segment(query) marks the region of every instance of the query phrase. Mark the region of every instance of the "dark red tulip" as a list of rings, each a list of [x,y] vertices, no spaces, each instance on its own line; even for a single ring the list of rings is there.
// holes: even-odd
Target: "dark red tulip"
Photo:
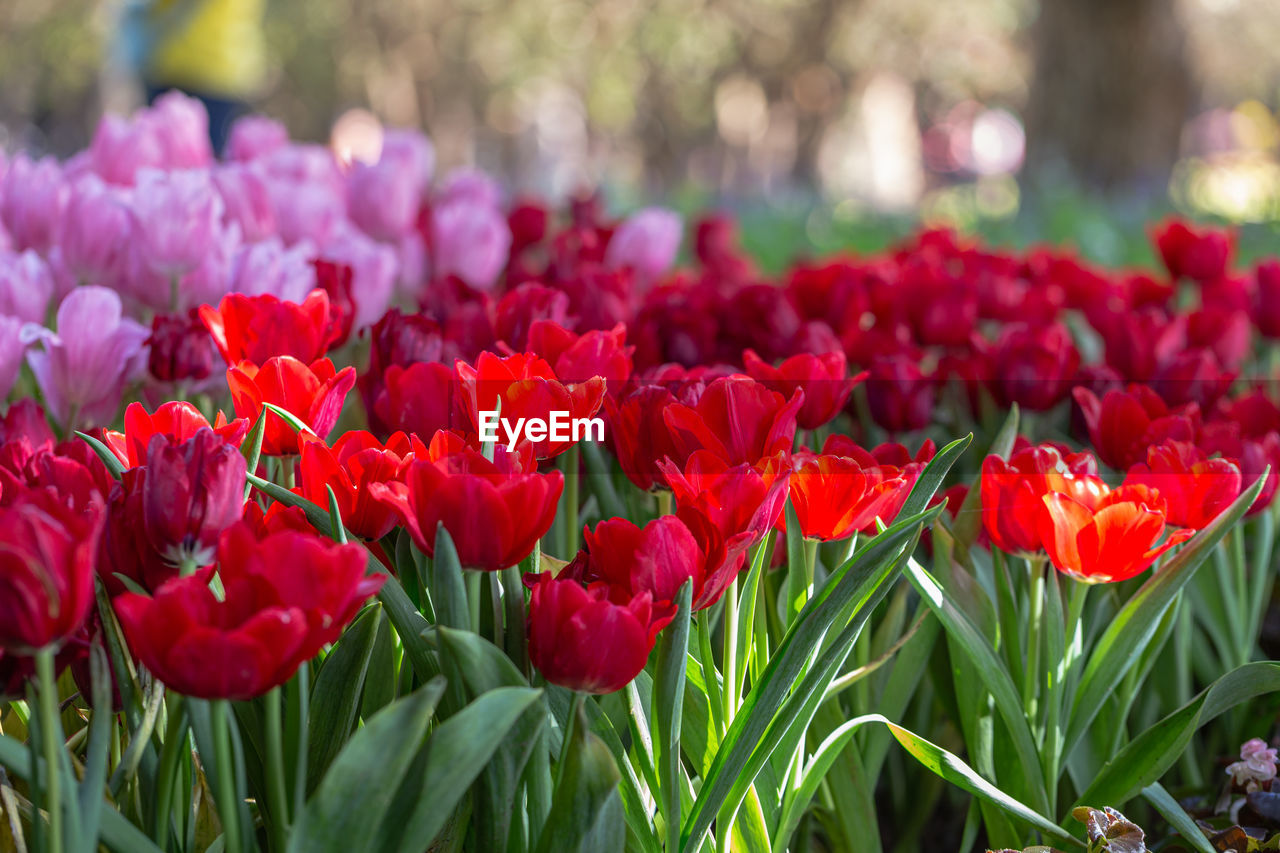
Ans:
[[[1055,446],[1039,445],[1015,451],[1007,461],[996,455],[989,455],[983,462],[980,483],[980,491],[984,526],[993,544],[1005,552],[1028,554],[1038,552],[1043,548],[1041,517],[1045,512],[1043,498],[1046,493],[1059,492],[1069,495],[1084,506],[1093,506],[1107,488],[1097,474],[1096,461],[1087,453],[1064,455]]]
[[[1203,347],[1212,351],[1218,364],[1228,370],[1237,370],[1248,357],[1252,349],[1252,326],[1248,314],[1243,310],[1206,306],[1188,315],[1187,324],[1187,344],[1190,349]]]
[[[516,459],[499,446],[494,448],[493,462],[468,447],[438,458],[416,459],[404,469],[402,482],[370,483],[370,495],[395,511],[421,551],[433,555],[437,528],[442,522],[453,540],[463,567],[495,572],[515,565],[531,553],[538,540],[549,531],[563,487],[563,476],[558,470],[547,474],[520,470]]]
[[[147,464],[147,450],[154,435],[164,435],[174,443],[180,443],[194,436],[200,429],[211,428],[226,443],[238,445],[249,428],[249,420],[240,418],[228,423],[224,414],[219,410],[212,425],[195,406],[185,401],[170,401],[159,406],[154,413],[148,413],[142,403],[134,402],[126,408],[124,416],[124,432],[104,431],[103,441],[113,452],[125,468]]]
[[[249,700],[289,680],[301,665],[338,637],[366,599],[381,587],[383,576],[366,576],[366,555],[361,545],[338,545],[316,535],[285,531],[258,540],[247,524],[238,524],[224,533],[217,550],[217,571],[224,593],[220,599],[208,586],[213,567],[164,583],[152,598],[128,592],[113,602],[132,652],[161,681],[179,693],[199,698]]]
[[[1223,369],[1212,349],[1204,348],[1183,351],[1162,366],[1151,380],[1151,387],[1171,406],[1194,404],[1206,410],[1212,407],[1230,388],[1237,376],[1236,372]]]
[[[288,356],[270,358],[260,367],[247,361],[230,368],[227,375],[236,414],[254,423],[263,409],[263,403],[271,403],[295,415],[319,437],[327,437],[339,418],[346,396],[355,383],[355,370],[349,366],[337,372],[330,359],[320,359],[308,365]],[[267,413],[262,453],[271,456],[297,455],[299,449],[296,431],[275,413]]]
[[[935,391],[933,380],[922,371],[917,361],[906,355],[888,355],[872,360],[865,385],[869,412],[873,421],[892,434],[921,429],[929,423],[933,414]]]
[[[200,319],[197,311],[193,309],[186,315],[156,315],[152,322],[152,331],[149,340],[148,371],[153,378],[161,382],[199,382],[208,378],[213,372],[215,360],[215,345],[210,333]]]
[[[1015,403],[1030,411],[1042,411],[1053,407],[1067,395],[1080,363],[1080,356],[1065,325],[1054,323],[1043,327],[1013,326],[1007,328],[998,341],[992,354],[996,397],[1006,404]]]
[[[330,449],[319,437],[307,436],[302,439],[298,483],[301,496],[322,507],[329,507],[328,488],[332,488],[344,526],[361,539],[379,540],[395,527],[397,520],[396,512],[385,504],[374,499],[369,488],[373,483],[384,483],[397,480],[411,452],[410,439],[403,433],[394,433],[384,446],[371,433],[364,431],[346,432]]]
[[[1272,339],[1280,338],[1280,258],[1261,261],[1255,269],[1256,287],[1251,312],[1252,319],[1259,332],[1265,337]]]
[[[463,413],[459,399],[457,377],[453,368],[437,362],[417,362],[404,367],[391,365],[383,375],[383,385],[374,402],[372,411],[377,421],[384,429],[405,432],[427,440],[439,430],[470,428],[469,418]]]
[[[71,507],[48,490],[38,489],[11,498],[6,507],[0,509],[0,648],[23,654],[62,643],[80,629],[94,600],[93,582],[102,514],[97,507],[84,512]]]
[[[316,287],[327,294],[329,301],[329,349],[336,349],[344,345],[350,337],[356,317],[357,306],[353,294],[354,268],[349,264],[322,259],[316,259],[311,262],[316,272]]]
[[[1161,366],[1177,356],[1186,346],[1186,315],[1171,316],[1164,309],[1149,307],[1140,309],[1122,309],[1096,317],[1093,323],[1104,340],[1106,363],[1117,371],[1127,382],[1146,382],[1156,375]]]
[[[542,242],[546,237],[549,219],[549,213],[545,205],[538,201],[530,199],[524,199],[516,202],[509,211],[508,222],[512,235],[511,254],[516,255],[528,248]]]
[[[1157,227],[1154,234],[1157,249],[1164,264],[1174,280],[1185,277],[1200,282],[1207,282],[1221,277],[1227,272],[1234,247],[1234,233],[1209,229],[1193,229],[1183,221],[1171,220]]]
[[[207,565],[212,559],[219,535],[243,516],[246,461],[237,448],[225,442],[210,429],[201,429],[191,438],[179,443],[172,442],[164,435],[154,436],[148,449],[147,475],[143,489],[143,516],[147,535],[158,554],[172,565]]]
[[[625,687],[643,670],[659,630],[671,621],[673,614],[656,615],[650,594],[642,593],[616,602],[608,584],[600,583],[585,587],[575,579],[554,577],[549,573],[526,575],[525,580],[531,591],[527,624],[530,660],[548,682],[575,690],[598,694],[612,693]]]
[[[1191,441],[1195,439],[1199,410],[1193,406],[1173,410],[1149,387],[1131,384],[1126,391],[1109,391],[1100,399],[1087,388],[1077,388],[1072,392],[1084,416],[1091,442],[1103,463],[1118,470],[1124,470],[1143,461],[1148,447],[1168,439]]]
[[[0,444],[24,436],[34,448],[46,443],[51,444],[55,443],[56,439],[43,410],[33,399],[25,398],[10,404],[4,416],[0,420]]]
[[[569,323],[570,301],[568,295],[554,288],[532,282],[521,285],[507,293],[498,301],[495,311],[494,332],[498,340],[503,341],[516,353],[532,349],[528,343],[531,326],[541,320],[550,321],[562,326]]]
[[[164,560],[156,550],[146,530],[143,494],[148,469],[143,465],[125,470],[120,481],[114,485],[107,500],[98,567],[99,574],[110,595],[117,595],[129,590],[121,576],[150,591],[155,591],[165,582],[177,576],[178,568]]]
[[[216,309],[209,305],[200,306],[200,316],[227,365],[233,367],[244,360],[261,365],[273,357],[286,356],[309,363],[324,356],[333,339],[335,331],[330,324],[330,302],[326,291],[312,290],[301,304],[281,300],[269,294],[255,296],[233,293],[224,297]]]
[[[764,361],[751,349],[743,351],[744,368],[749,375],[769,388],[789,398],[799,389],[804,393],[804,401],[797,415],[797,425],[803,429],[812,430],[833,420],[845,406],[855,386],[869,375],[865,371],[851,378],[847,375],[847,364],[844,351],[838,350],[816,355],[803,353],[788,358],[776,367]]]
[[[1125,478],[1125,485],[1140,484],[1150,487],[1165,500],[1167,523],[1186,528],[1200,529],[1207,525],[1240,494],[1242,481],[1241,472],[1235,462],[1222,458],[1208,459],[1204,452],[1189,442],[1169,441],[1149,449],[1146,462],[1133,466]]]
[[[664,414],[666,408],[676,402],[675,396],[666,388],[659,385],[641,385],[615,403],[613,397],[606,397],[605,402],[609,426],[607,437],[624,473],[633,484],[646,491],[667,485],[658,463],[669,457],[679,457],[680,453],[666,425]]]
[[[105,466],[88,445],[82,441],[66,442],[56,445],[44,444],[34,447],[23,437],[0,445],[0,506],[8,506],[23,499],[30,490],[43,490],[73,511],[84,512],[101,508],[111,490],[112,480]]]
[[[739,375],[716,379],[708,385],[696,402],[689,404],[678,402],[666,406],[664,418],[679,455],[671,458],[680,466],[697,450],[709,450],[731,465],[746,464],[754,465],[791,448],[796,430],[796,415],[803,401],[803,394],[797,390],[789,399],[748,377]]]

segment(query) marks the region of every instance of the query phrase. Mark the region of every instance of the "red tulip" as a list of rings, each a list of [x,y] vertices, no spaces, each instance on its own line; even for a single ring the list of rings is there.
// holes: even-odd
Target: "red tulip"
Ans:
[[[0,446],[0,506],[8,506],[23,499],[30,490],[43,490],[73,511],[84,512],[100,509],[111,490],[112,478],[105,466],[88,445],[82,441],[66,442],[55,445],[45,443],[35,447],[25,438],[17,438]]]
[[[353,297],[353,289],[355,274],[354,268],[349,264],[319,258],[312,261],[316,276],[316,287],[327,294],[329,301],[329,349],[339,348],[349,340],[356,318],[357,304]]]
[[[535,282],[526,282],[506,293],[497,303],[494,314],[494,333],[498,340],[506,343],[513,351],[520,352],[533,349],[529,344],[529,335],[534,322],[551,322],[562,326],[569,322],[570,302],[568,295],[561,291]]]
[[[633,484],[645,491],[666,486],[665,479],[658,464],[667,457],[678,458],[680,454],[664,420],[665,409],[676,402],[675,396],[667,389],[659,385],[643,385],[628,393],[617,403],[611,396],[604,399],[609,425],[607,437],[624,473]]]
[[[133,402],[126,408],[124,416],[124,432],[104,431],[103,441],[127,469],[147,464],[147,449],[154,435],[164,435],[173,442],[180,443],[192,437],[202,428],[211,428],[224,441],[231,444],[239,444],[249,428],[249,420],[240,418],[228,423],[224,414],[219,411],[212,426],[193,404],[183,401],[170,401],[159,406],[154,413],[149,414],[141,403]]]
[[[872,361],[866,382],[867,403],[871,419],[890,433],[899,433],[922,428],[931,422],[934,406],[934,381],[921,370],[916,359],[904,354],[881,356]]]
[[[185,442],[173,443],[164,435],[154,436],[148,449],[148,473],[142,490],[143,516],[147,535],[157,553],[169,563],[179,566],[189,561],[198,567],[211,562],[219,535],[243,516],[246,461],[237,448],[226,443],[209,429],[202,429]]]
[[[25,398],[10,404],[4,416],[0,420],[0,444],[18,437],[26,437],[34,448],[45,443],[54,444],[56,439],[43,410],[33,399]]]
[[[165,561],[156,550],[146,531],[143,497],[148,467],[138,466],[125,471],[111,491],[106,505],[105,522],[101,536],[98,572],[109,594],[116,595],[127,591],[127,587],[117,574],[150,591],[155,591],[165,582],[177,576],[179,568]]]
[[[281,300],[270,294],[252,296],[236,293],[226,295],[216,309],[209,305],[200,306],[200,318],[208,329],[221,355],[229,367],[244,361],[263,364],[273,357],[288,356],[309,363],[324,356],[336,331],[330,326],[330,303],[328,293],[318,289],[311,291],[301,304]]]
[[[1280,338],[1280,261],[1274,258],[1260,262],[1255,270],[1256,290],[1251,308],[1251,317],[1259,332],[1270,340]]]
[[[1155,242],[1163,263],[1173,279],[1186,277],[1202,283],[1222,277],[1227,271],[1234,248],[1235,238],[1233,232],[1193,229],[1184,222],[1172,220],[1158,226],[1154,233]]]
[[[865,464],[851,457],[813,454],[805,452],[795,457],[789,488],[791,500],[804,537],[826,541],[842,540],[861,530],[874,530],[877,517],[887,524],[892,522],[906,497],[897,493],[909,491],[911,483],[900,468],[889,465]]]
[[[1154,306],[1137,309],[1124,308],[1098,315],[1093,321],[1104,341],[1106,363],[1117,371],[1126,380],[1132,382],[1145,382],[1150,380],[1162,366],[1186,347],[1186,316],[1182,315],[1171,317],[1166,310]]]
[[[219,542],[217,571],[225,594],[220,600],[209,587],[213,567],[162,585],[152,599],[129,592],[114,599],[114,606],[133,654],[161,681],[178,693],[203,698],[252,699],[289,680],[300,666],[336,638],[362,605],[382,584],[383,576],[366,576],[366,555],[360,545],[336,545],[316,535],[285,531],[258,540],[246,523],[230,528]]]
[[[1168,522],[1179,527],[1199,529],[1207,525],[1240,494],[1242,480],[1240,468],[1232,461],[1222,458],[1208,459],[1203,451],[1188,442],[1169,441],[1148,450],[1147,463],[1133,466],[1125,478],[1125,485],[1140,484],[1155,490],[1166,501]]]
[[[664,419],[679,454],[672,459],[681,464],[699,449],[707,449],[732,465],[745,463],[755,465],[779,453],[789,451],[794,440],[797,415],[804,397],[798,390],[788,399],[746,376],[736,375],[713,380],[692,405],[677,402],[665,407]]]
[[[1148,447],[1168,439],[1190,441],[1195,439],[1198,408],[1171,409],[1151,388],[1140,385],[1130,385],[1127,391],[1109,391],[1100,399],[1090,390],[1078,387],[1072,393],[1084,415],[1091,441],[1101,460],[1110,467],[1123,470],[1143,461]]]
[[[726,540],[745,532],[756,542],[771,529],[781,514],[786,500],[788,475],[780,456],[761,469],[745,464],[731,466],[720,457],[710,451],[700,450],[691,455],[682,470],[668,460],[658,463],[679,509],[698,511],[718,528]]]
[[[395,511],[420,550],[429,555],[433,555],[437,526],[442,523],[452,538],[463,567],[495,572],[517,564],[532,552],[538,540],[550,529],[563,486],[563,475],[557,471],[546,474],[520,471],[515,458],[502,447],[495,447],[493,462],[471,448],[463,448],[439,458],[416,459],[404,469],[403,482],[370,483],[370,495]]]
[[[214,341],[194,309],[186,315],[157,315],[153,318],[149,343],[148,370],[152,377],[161,382],[200,382],[212,375],[214,364]]]
[[[10,500],[7,507],[0,509],[0,648],[24,654],[65,641],[81,627],[94,600],[93,577],[102,517],[97,507],[87,512],[76,511],[47,490],[34,490]]]
[[[261,367],[247,361],[230,368],[227,375],[236,414],[254,422],[262,411],[264,402],[272,403],[297,416],[318,436],[325,438],[338,420],[346,396],[355,383],[355,370],[351,366],[337,372],[329,359],[320,359],[308,365],[288,356],[269,358]],[[297,433],[282,418],[270,412],[266,420],[262,453],[273,456],[293,455],[299,452]]]
[[[869,375],[865,371],[851,378],[847,375],[845,354],[838,350],[817,355],[802,353],[788,358],[775,368],[749,349],[743,352],[744,367],[750,376],[785,397],[791,397],[798,388],[804,393],[804,401],[796,417],[799,428],[812,430],[833,420],[845,406],[855,386]]]
[[[458,392],[457,375],[452,368],[438,362],[417,362],[404,367],[391,365],[383,375],[383,385],[373,403],[373,411],[379,424],[385,429],[409,433],[425,439],[444,429],[459,429],[469,427],[469,418],[462,412]]]
[[[531,661],[548,681],[571,689],[598,694],[611,693],[623,688],[643,670],[658,631],[673,619],[673,614],[656,617],[650,594],[643,593],[619,602],[612,601],[607,584],[594,584],[585,588],[579,581],[568,578],[554,578],[548,573],[526,575],[526,583],[531,589],[528,618],[529,654]]]
[[[1073,342],[1069,331],[1061,322],[1038,328],[1022,325],[1007,327],[995,347],[992,357],[995,379],[994,388],[997,398],[1006,404],[1015,403],[1029,410],[1040,411],[1052,408],[1068,393],[1080,363],[1080,355]]]
[[[346,432],[330,449],[322,440],[313,436],[302,436],[299,469],[299,490],[302,496],[321,507],[329,507],[328,487],[332,487],[344,526],[362,539],[379,540],[396,526],[397,518],[394,510],[373,498],[369,488],[371,484],[388,482],[397,479],[411,454],[410,440],[403,432],[392,435],[384,447],[369,431]]]
[[[480,413],[498,411],[502,419],[514,423],[521,419],[538,418],[549,424],[552,412],[567,412],[570,419],[590,418],[599,410],[606,390],[605,379],[597,377],[575,384],[561,382],[547,362],[531,353],[524,353],[502,358],[484,351],[473,366],[460,361],[454,366],[460,382],[460,396],[474,427],[480,427]],[[538,459],[551,458],[567,450],[574,442],[570,440],[552,440],[549,435],[546,439],[532,442]],[[499,438],[506,439],[499,429]]]
[[[1161,545],[1156,545],[1165,528],[1164,501],[1147,487],[1127,484],[1105,495],[1093,506],[1088,506],[1061,492],[1051,491],[1041,497],[1046,510],[1039,518],[1040,537],[1051,561],[1059,570],[1083,582],[1092,583],[1123,581],[1145,571],[1161,554],[1193,535],[1190,529],[1175,531]]]
[[[588,331],[580,335],[568,330],[553,320],[537,320],[531,324],[528,334],[528,348],[553,366],[555,375],[565,382],[584,382],[596,376],[605,378],[610,395],[618,395],[631,376],[633,347],[626,346],[626,326],[620,323],[608,331],[598,330]]]
[[[990,455],[983,461],[980,488],[984,526],[993,544],[1005,552],[1029,554],[1042,550],[1041,516],[1045,513],[1042,498],[1048,492],[1067,493],[1083,505],[1094,506],[1107,489],[1097,475],[1096,461],[1087,453],[1065,455],[1055,447],[1041,444],[1015,451],[1007,461],[996,455]]]
[[[1152,378],[1151,386],[1171,407],[1194,403],[1207,410],[1222,397],[1230,388],[1237,376],[1236,372],[1223,369],[1212,349],[1203,347],[1183,351],[1161,367]]]

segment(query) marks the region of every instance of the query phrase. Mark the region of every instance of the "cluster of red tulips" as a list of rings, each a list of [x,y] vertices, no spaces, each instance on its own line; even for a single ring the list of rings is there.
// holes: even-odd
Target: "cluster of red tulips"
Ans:
[[[877,559],[904,568],[947,629],[972,640],[911,557],[909,522],[927,528],[947,508],[926,544],[972,568],[956,542],[992,549],[998,582],[1007,556],[1026,559],[1037,614],[1046,560],[1074,582],[1122,582],[1148,570],[1247,497],[1251,517],[1268,512],[1280,467],[1280,407],[1259,367],[1280,329],[1280,260],[1236,269],[1231,234],[1172,221],[1154,229],[1163,271],[1097,270],[1067,250],[1002,251],[933,230],[881,254],[798,263],[775,281],[759,273],[720,214],[696,223],[689,267],[672,271],[680,220],[655,208],[616,223],[593,198],[576,201],[563,218],[533,200],[512,203],[501,220],[495,185],[466,174],[441,193],[413,195],[393,229],[359,189],[369,168],[399,175],[422,151],[395,139],[383,163],[329,176],[348,190],[346,223],[396,262],[395,302],[365,266],[312,247],[310,232],[283,245],[244,244],[228,283],[292,264],[261,290],[215,288],[216,300],[191,297],[204,262],[140,261],[157,284],[143,298],[126,264],[109,284],[72,280],[48,329],[29,317],[21,327],[22,391],[38,390],[44,406],[19,393],[0,423],[0,694],[15,699],[69,667],[86,698],[97,693],[91,663],[107,647],[117,707],[123,680],[194,699],[250,702],[308,674],[377,593],[390,614],[407,688],[441,671],[458,613],[434,566],[458,565],[474,632],[490,635],[524,679],[594,695],[626,690],[634,713],[659,640],[698,626],[711,719],[732,747],[746,687],[770,693],[762,659],[803,635],[816,656],[838,612],[830,597],[851,561]],[[26,311],[5,275],[92,274],[94,265],[66,266],[88,237],[64,224],[32,231],[41,164],[15,164],[3,194],[0,251],[0,315]],[[684,824],[670,757],[634,754],[650,723],[638,721],[620,762],[637,761],[671,849],[706,833],[730,783],[703,786],[715,800]],[[1035,638],[1010,654],[1007,630],[990,648],[1027,661],[1021,688],[1028,718],[1064,700]],[[486,437],[485,418],[518,423],[602,419],[604,446],[547,430]],[[315,156],[246,124],[244,178],[284,150],[303,165]],[[947,440],[973,431],[995,448],[971,477],[942,482],[961,445]],[[143,215],[145,193],[188,191],[137,178],[125,232],[161,228]],[[272,833],[299,819],[272,791],[261,818]],[[641,795],[627,801],[629,832],[660,831]],[[235,837],[227,790],[216,791],[228,849],[245,846]],[[1046,770],[1047,789],[1018,789],[1052,813],[1057,776]],[[995,436],[1011,410],[1034,439]],[[93,183],[83,202],[107,218],[109,193]],[[1071,740],[1038,744],[1056,771]],[[292,196],[269,197],[282,234]],[[253,219],[242,209],[236,222],[210,220],[238,236]],[[782,798],[782,833],[805,809]],[[162,849],[172,840],[164,813],[152,834]],[[684,649],[657,654],[684,675]],[[726,646],[718,662],[709,645],[714,621]],[[272,182],[295,171],[263,165]]]

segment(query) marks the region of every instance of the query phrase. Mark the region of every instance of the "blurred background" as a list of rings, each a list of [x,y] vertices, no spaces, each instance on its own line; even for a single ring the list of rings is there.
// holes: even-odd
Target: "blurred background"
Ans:
[[[262,21],[264,70],[249,102],[285,123],[295,138],[327,142],[351,158],[378,144],[379,125],[424,127],[437,147],[440,169],[471,164],[492,171],[512,188],[557,198],[586,186],[600,186],[619,209],[655,199],[685,209],[711,204],[735,208],[767,267],[794,253],[876,245],[922,222],[980,230],[1000,241],[1071,240],[1098,260],[1145,260],[1144,221],[1169,210],[1242,224],[1242,252],[1274,239],[1273,221],[1280,218],[1280,3],[1268,0],[716,0],[266,0]],[[144,97],[117,44],[122,0],[0,0],[0,147],[69,155],[85,146],[102,111],[127,112]]]

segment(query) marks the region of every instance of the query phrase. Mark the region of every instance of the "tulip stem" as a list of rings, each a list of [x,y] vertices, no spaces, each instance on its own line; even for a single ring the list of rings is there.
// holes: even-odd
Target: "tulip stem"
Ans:
[[[273,848],[278,851],[285,851],[289,823],[288,800],[285,781],[284,766],[281,700],[281,688],[275,687],[265,695],[265,723],[267,787],[268,803],[271,819]]]
[[[580,469],[580,447],[575,443],[566,451],[564,467],[565,485],[564,489],[565,501],[565,515],[563,559],[572,560],[577,551],[579,509]]]
[[[241,836],[238,824],[238,807],[235,790],[235,766],[231,752],[228,712],[228,701],[224,699],[210,700],[211,729],[214,743],[215,759],[218,770],[216,779],[218,812],[223,828],[224,849],[230,853],[241,853]]]
[[[64,851],[61,800],[61,771],[58,752],[62,742],[58,711],[58,699],[53,646],[45,646],[35,653],[38,687],[38,714],[41,744],[45,766],[45,806],[49,823],[49,850]]]
[[[798,603],[797,612],[813,597],[815,584],[817,554],[820,540],[815,538],[807,538],[803,540],[804,550],[805,591],[804,600]]]
[[[463,573],[468,604],[470,623],[470,629],[477,634],[481,633],[481,573],[477,571],[465,571]]]
[[[1036,719],[1036,709],[1041,677],[1040,650],[1045,593],[1045,560],[1040,557],[1032,557],[1027,560],[1030,577],[1029,594],[1029,617],[1027,630],[1026,677],[1023,681],[1023,691],[1024,709],[1029,720]]]
[[[723,675],[724,723],[726,727],[731,724],[738,706],[740,687],[737,670],[739,608],[738,593],[738,582],[736,576],[724,592],[723,629]]]
[[[658,513],[659,517],[670,515],[672,506],[672,493],[665,489],[660,489],[656,494]]]

